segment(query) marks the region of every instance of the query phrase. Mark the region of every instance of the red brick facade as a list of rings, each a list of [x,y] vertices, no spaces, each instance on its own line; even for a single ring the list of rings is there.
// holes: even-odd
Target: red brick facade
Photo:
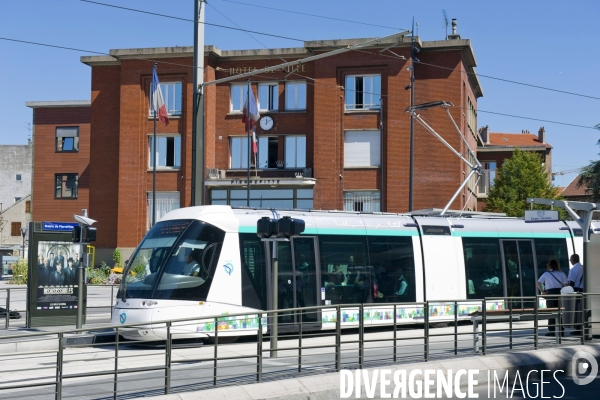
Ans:
[[[251,78],[255,95],[258,81],[279,82],[279,112],[266,112],[276,121],[268,136],[279,136],[279,160],[284,156],[283,142],[285,135],[306,135],[306,168],[312,169],[312,179],[294,180],[297,170],[262,169],[252,173],[263,179],[286,179],[288,187],[299,187],[298,182],[310,181],[315,209],[344,209],[344,190],[379,190],[381,212],[408,212],[408,202],[410,115],[404,111],[410,104],[410,91],[404,88],[410,84],[410,45],[408,41],[392,47],[393,53],[380,52],[386,45],[341,54],[301,65],[298,72],[284,71],[262,73]],[[91,66],[91,128],[89,178],[90,185],[89,216],[97,220],[98,236],[96,246],[107,251],[117,248],[130,249],[136,246],[146,233],[148,217],[147,194],[152,191],[152,171],[149,167],[148,140],[153,131],[153,120],[149,118],[148,101],[153,61],[157,62],[160,82],[182,82],[181,116],[171,116],[168,127],[157,124],[157,135],[181,134],[181,169],[159,170],[156,180],[156,192],[179,192],[181,207],[191,205],[192,173],[192,123],[193,87],[192,47],[151,49],[111,50],[111,56],[83,57],[81,61]],[[467,125],[468,101],[475,106],[482,93],[477,78],[470,73],[476,65],[469,40],[457,40],[418,42],[420,63],[415,64],[415,104],[441,100],[453,103],[450,113],[472,147],[476,149],[476,129]],[[462,161],[415,121],[413,209],[443,208],[469,171]],[[228,171],[223,184],[245,187],[246,171],[230,169],[230,137],[246,135],[240,113],[230,113],[230,82],[204,87],[205,139],[204,167]],[[230,76],[231,72],[237,73],[279,64],[279,55],[288,61],[307,57],[348,45],[352,41],[306,42],[305,48],[237,51],[223,51],[207,46],[205,53],[205,82]],[[344,168],[344,132],[350,130],[379,130],[381,126],[381,166]],[[384,104],[381,110],[345,110],[345,76],[358,74],[376,74],[381,76],[381,95]],[[420,112],[424,119],[454,147],[464,155],[467,150],[443,108],[438,108]],[[306,111],[285,111],[285,81],[306,81]],[[467,187],[455,200],[450,208],[476,210],[476,200]],[[206,186],[206,202],[210,201],[211,186]],[[265,134],[259,127],[257,136]]]

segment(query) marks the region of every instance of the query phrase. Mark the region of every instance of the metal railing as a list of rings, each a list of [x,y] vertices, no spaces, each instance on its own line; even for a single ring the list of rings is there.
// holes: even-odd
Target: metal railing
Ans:
[[[66,339],[84,331],[79,330],[0,337],[0,372],[3,377],[0,387],[0,399],[46,395],[57,399],[76,398],[121,398],[142,397],[289,378],[304,375],[339,371],[344,369],[428,361],[460,356],[485,355],[510,349],[531,350],[562,345],[586,343],[589,339],[584,335],[577,337],[539,337],[549,317],[557,317],[556,327],[559,332],[567,329],[560,319],[572,312],[584,317],[592,309],[566,309],[562,304],[555,309],[539,308],[540,296],[516,298],[489,298],[478,300],[441,300],[411,303],[353,304],[297,308],[274,311],[264,311],[112,326],[116,334],[113,342],[98,344],[65,346]],[[153,333],[163,334],[166,340],[154,343],[141,340],[122,340],[121,333],[139,337]],[[268,322],[277,317],[280,334],[275,348],[268,341]],[[31,344],[43,342],[54,347],[47,349],[33,349]],[[28,350],[9,353],[1,350],[11,345]],[[196,335],[210,336],[209,340],[198,341],[188,338]],[[590,321],[582,329],[589,333],[594,322]],[[586,300],[599,294],[585,294]]]

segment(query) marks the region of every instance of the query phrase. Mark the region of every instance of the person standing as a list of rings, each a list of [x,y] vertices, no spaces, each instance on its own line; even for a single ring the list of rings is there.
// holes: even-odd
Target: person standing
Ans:
[[[578,293],[583,293],[584,289],[583,274],[583,267],[580,262],[580,258],[578,254],[573,254],[570,258],[570,263],[572,264],[572,268],[570,269],[568,277],[569,285],[573,287],[574,291]],[[575,306],[575,321],[578,325],[582,323],[581,318],[581,310],[582,304],[581,299],[577,299]],[[581,329],[577,329],[571,332],[572,335],[581,335]]]
[[[537,286],[542,295],[560,295],[562,287],[567,286],[568,282],[567,276],[562,272],[558,263],[555,259],[551,259],[547,265],[547,271],[538,279]],[[545,336],[555,336],[556,320],[553,318],[548,321],[548,331]],[[554,308],[558,307],[559,303],[558,297],[553,297],[549,298],[546,298],[546,304],[548,308]],[[563,331],[560,335],[564,335]]]

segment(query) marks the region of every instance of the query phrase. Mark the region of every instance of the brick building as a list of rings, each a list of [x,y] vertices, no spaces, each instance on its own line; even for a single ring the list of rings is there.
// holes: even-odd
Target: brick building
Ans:
[[[404,111],[410,104],[410,38],[403,41],[386,43],[302,64],[297,68],[256,75],[251,82],[262,118],[257,129],[258,151],[252,171],[250,205],[256,207],[303,208],[393,212],[408,212],[409,149],[410,115]],[[57,173],[77,173],[80,199],[70,207],[67,221],[89,201],[89,216],[98,221],[97,259],[109,259],[113,248],[120,247],[126,256],[144,236],[150,224],[152,199],[152,153],[157,157],[156,198],[158,217],[171,209],[191,205],[192,163],[193,47],[110,50],[110,56],[81,57],[81,61],[91,67],[91,107],[79,110],[77,116],[90,118],[87,122],[80,121],[80,151],[76,155],[42,151],[52,156],[43,161],[54,165],[44,170],[45,183],[34,181],[34,204],[38,201],[36,193],[46,192],[41,208],[48,212],[56,203],[49,186]],[[205,87],[204,204],[227,204],[245,206],[247,199],[247,135],[241,119],[248,79],[242,79]],[[415,65],[415,104],[441,100],[452,103],[450,114],[474,150],[477,145],[477,99],[483,94],[474,71],[476,61],[470,42],[455,35],[450,40],[416,42],[420,62]],[[444,207],[469,171],[464,163],[415,121],[413,209]],[[205,82],[260,68],[307,57],[362,42],[368,39],[307,41],[302,48],[222,51],[213,46],[205,46]],[[157,150],[152,149],[153,122],[148,101],[153,62],[158,62],[158,73],[170,120],[168,127],[157,124]],[[422,117],[455,148],[465,155],[466,149],[446,112],[438,108],[421,112]],[[475,187],[472,182],[454,201],[451,208],[477,210]],[[66,156],[81,158],[78,169],[61,167],[56,160]],[[52,148],[57,133],[48,124],[44,148]],[[36,136],[43,125],[41,110],[35,110]],[[60,108],[50,108],[47,113],[55,115],[54,123],[63,123],[57,115]],[[82,158],[91,149],[88,169]],[[34,158],[36,170],[41,164],[36,151]],[[34,219],[42,218],[35,206]],[[76,112],[66,108],[59,113]],[[89,143],[86,135],[91,126]],[[78,125],[69,121],[63,125]]]
[[[504,160],[511,158],[516,148],[518,148],[523,151],[531,151],[537,153],[542,161],[549,171],[551,171],[552,159],[551,155],[552,147],[546,141],[546,133],[544,127],[540,128],[537,135],[531,133],[525,130],[520,133],[500,133],[490,132],[488,125],[479,130],[479,143],[477,149],[477,157],[483,167],[483,174],[479,181],[477,186],[478,210],[483,210],[485,207],[485,200],[489,191],[490,186],[495,178],[496,170],[501,167]]]
[[[74,101],[38,101],[26,102],[26,106],[33,108],[33,165],[31,217],[33,221],[56,221],[73,222],[73,214],[81,215],[81,210],[89,208],[90,132],[90,101],[78,100]]]

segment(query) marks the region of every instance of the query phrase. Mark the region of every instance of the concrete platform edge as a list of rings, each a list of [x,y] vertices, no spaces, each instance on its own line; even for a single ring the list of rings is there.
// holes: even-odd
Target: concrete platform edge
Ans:
[[[463,369],[479,369],[478,384],[488,383],[488,371],[496,371],[497,376],[504,376],[507,370],[510,376],[514,376],[517,372],[522,376],[532,370],[564,370],[566,374],[570,375],[570,363],[574,354],[579,351],[585,351],[600,360],[600,343],[529,351],[518,351],[496,355],[466,357],[410,364],[382,365],[377,369],[389,369],[393,372],[397,370],[406,370],[407,377],[412,370],[440,369],[445,371]],[[340,373],[328,373],[314,376],[305,376],[293,379],[226,387],[190,392],[151,397],[155,400],[200,400],[204,399],[217,400],[257,400],[264,399],[275,400],[279,399],[292,400],[327,400],[340,399]],[[363,385],[361,398],[366,398]],[[376,398],[379,394],[379,387],[376,388]],[[370,373],[375,368],[369,368]]]

